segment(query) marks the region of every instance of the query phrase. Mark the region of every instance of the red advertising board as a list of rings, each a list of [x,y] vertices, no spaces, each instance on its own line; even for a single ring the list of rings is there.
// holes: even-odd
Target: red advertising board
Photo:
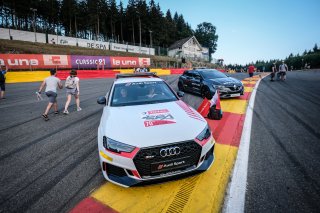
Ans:
[[[110,57],[110,61],[112,69],[113,68],[126,68],[139,67],[139,58],[135,57]]]
[[[103,62],[103,68],[127,68],[146,67],[150,67],[150,58],[126,57],[120,57],[98,56],[87,56],[53,55],[31,54],[0,54],[0,64],[6,65],[10,69],[28,69],[32,70],[35,69],[64,68],[71,69],[69,68],[88,69],[92,68],[97,69],[97,63]]]
[[[0,64],[6,65],[9,69],[33,69],[54,68],[71,68],[70,61],[70,56],[66,55],[53,55],[31,54],[0,54]]]
[[[146,58],[130,57],[110,57],[110,61],[112,69],[113,68],[130,68],[141,67],[146,66],[146,67],[150,66],[150,58]]]

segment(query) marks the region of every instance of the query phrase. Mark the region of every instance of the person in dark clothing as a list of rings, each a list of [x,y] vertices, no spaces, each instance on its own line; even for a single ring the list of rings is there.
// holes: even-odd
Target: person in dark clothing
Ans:
[[[1,92],[0,95],[0,99],[5,99],[4,95],[5,93],[5,82],[6,78],[5,75],[7,72],[7,67],[3,65],[1,66],[0,75],[0,88]]]
[[[272,68],[271,78],[270,81],[274,81],[274,77],[275,77],[277,71],[276,64],[275,62],[274,62],[271,68]]]

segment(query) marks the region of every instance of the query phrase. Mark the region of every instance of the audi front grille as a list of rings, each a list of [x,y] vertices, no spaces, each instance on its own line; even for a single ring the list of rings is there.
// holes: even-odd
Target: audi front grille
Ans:
[[[199,144],[192,140],[190,141],[181,142],[152,147],[141,148],[134,158],[133,160],[138,171],[141,177],[153,177],[172,172],[179,171],[187,170],[190,168],[195,168],[199,161],[201,153],[202,148]],[[168,168],[161,168],[166,167],[167,164]]]

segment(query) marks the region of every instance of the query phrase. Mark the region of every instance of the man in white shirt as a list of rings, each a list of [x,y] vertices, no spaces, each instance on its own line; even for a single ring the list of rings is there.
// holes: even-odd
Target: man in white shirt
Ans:
[[[48,115],[50,108],[51,110],[52,104],[54,107],[54,113],[56,114],[60,113],[58,112],[57,101],[57,88],[58,86],[61,90],[63,87],[60,79],[56,77],[56,70],[52,69],[50,71],[51,76],[47,77],[42,83],[39,89],[38,93],[42,94],[41,93],[42,89],[46,86],[45,92],[48,98],[49,98],[49,102],[44,113],[42,116],[46,122],[47,121],[49,120]]]
[[[279,67],[279,73],[281,77],[281,81],[282,79],[284,81],[286,78],[286,72],[288,71],[288,67],[283,60],[282,63]]]

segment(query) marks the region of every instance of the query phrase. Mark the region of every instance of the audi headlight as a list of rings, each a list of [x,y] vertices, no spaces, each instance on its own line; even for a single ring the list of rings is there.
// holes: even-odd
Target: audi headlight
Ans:
[[[133,151],[135,148],[136,147],[127,144],[121,143],[112,139],[108,138],[105,135],[103,138],[103,144],[104,148],[105,148],[110,151],[118,153],[125,152],[129,153]]]
[[[211,131],[208,125],[204,128],[204,130],[195,138],[198,139],[200,141],[202,141],[209,138],[211,134]]]

